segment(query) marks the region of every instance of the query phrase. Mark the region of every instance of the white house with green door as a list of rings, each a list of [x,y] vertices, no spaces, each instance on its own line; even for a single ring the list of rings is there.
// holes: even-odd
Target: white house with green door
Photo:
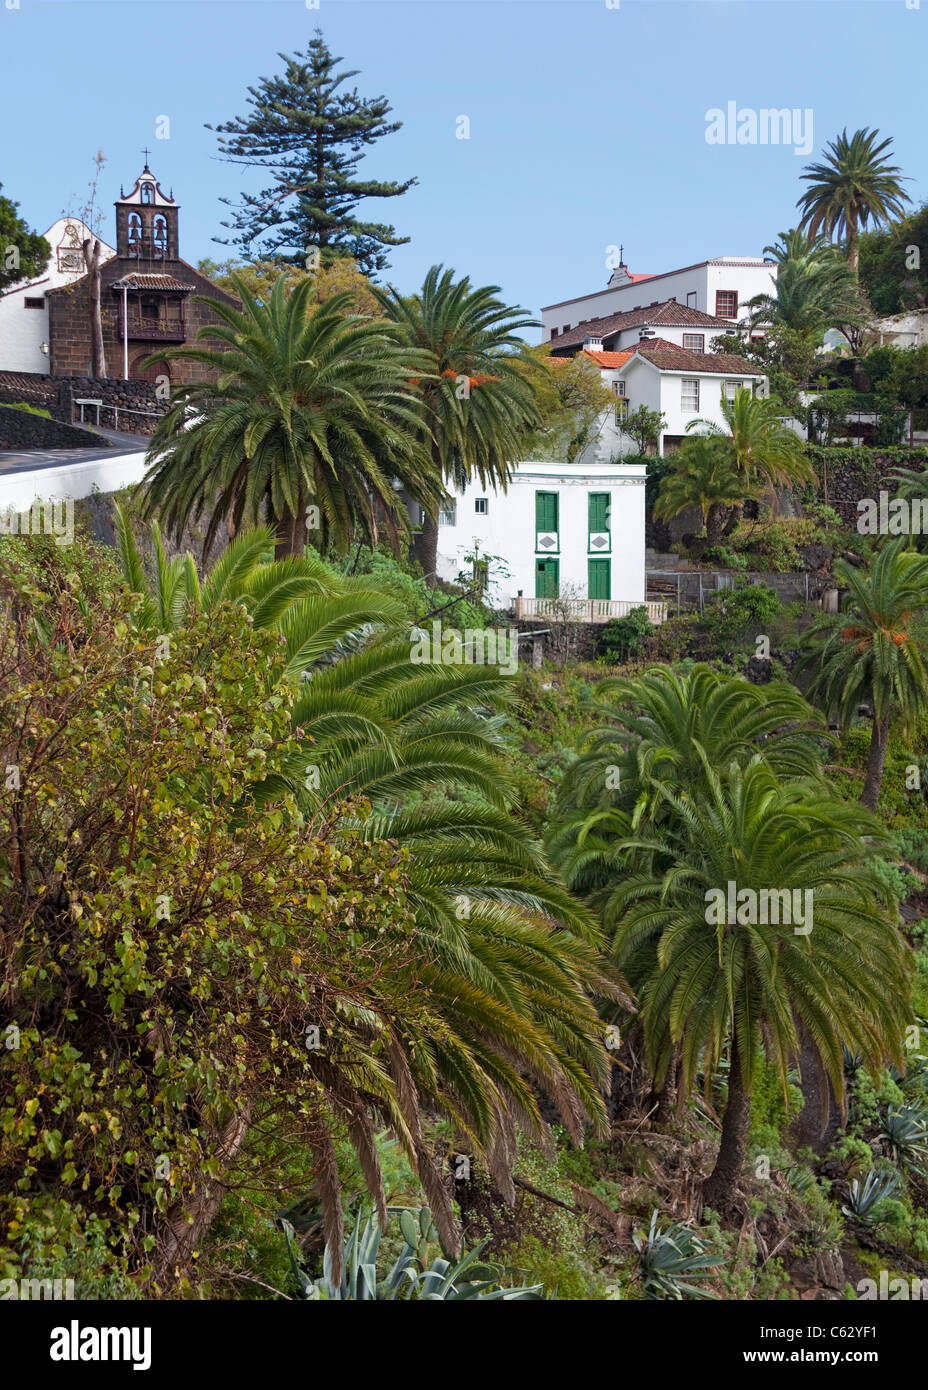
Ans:
[[[596,622],[620,615],[645,602],[645,464],[571,464],[525,461],[516,467],[507,491],[495,491],[474,480],[441,511],[438,536],[438,576],[453,581],[462,572],[471,573],[472,557],[497,557],[503,564],[490,566],[489,600],[500,608],[511,605],[518,616],[529,618],[552,615],[552,600],[578,618]],[[660,621],[662,605],[654,604],[652,620]]]

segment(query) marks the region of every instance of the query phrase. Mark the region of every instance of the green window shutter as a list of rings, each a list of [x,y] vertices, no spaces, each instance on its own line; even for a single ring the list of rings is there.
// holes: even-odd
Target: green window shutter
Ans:
[[[602,558],[588,560],[588,599],[607,600],[611,599],[611,564],[609,560]]]
[[[589,532],[605,532],[609,530],[609,509],[610,493],[590,493],[588,498],[589,510]]]
[[[558,528],[558,494],[550,492],[536,492],[536,532],[544,531],[557,532]]]

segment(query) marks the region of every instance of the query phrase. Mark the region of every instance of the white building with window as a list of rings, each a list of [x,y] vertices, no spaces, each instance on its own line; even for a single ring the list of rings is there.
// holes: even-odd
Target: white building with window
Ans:
[[[544,617],[553,598],[568,602],[571,615],[591,622],[605,621],[645,602],[645,468],[644,464],[578,466],[547,462],[519,463],[506,493],[486,489],[476,480],[443,509],[438,522],[438,575],[451,582],[461,573],[472,573],[472,557],[501,557],[504,566],[491,566],[488,599],[499,608],[511,605],[521,617]],[[661,620],[663,605],[653,604],[652,620]]]
[[[759,294],[774,294],[776,286],[777,262],[762,258],[722,256],[662,274],[631,274],[623,261],[614,270],[605,289],[542,307],[543,341],[556,344],[566,334],[616,315],[655,307],[667,301],[726,322],[733,327],[746,319],[748,300]]]
[[[64,217],[57,220],[43,235],[51,247],[51,257],[45,270],[33,280],[20,282],[0,294],[0,371],[49,374],[49,319],[46,296],[49,291],[76,282],[86,273],[81,247],[83,239],[92,234],[78,217]],[[101,241],[103,262],[116,255],[116,249]]]
[[[755,394],[766,395],[767,381],[761,369],[740,356],[691,350],[661,338],[641,338],[635,348],[611,353],[598,347],[599,339],[588,338],[582,353],[600,368],[603,379],[616,392],[616,406],[601,419],[598,435],[582,456],[581,463],[605,463],[637,449],[635,442],[622,431],[622,422],[642,405],[663,415],[665,422],[661,431],[658,452],[662,455],[682,443],[692,422],[701,419],[728,432],[722,409],[723,400],[732,400],[740,387],[750,388]]]

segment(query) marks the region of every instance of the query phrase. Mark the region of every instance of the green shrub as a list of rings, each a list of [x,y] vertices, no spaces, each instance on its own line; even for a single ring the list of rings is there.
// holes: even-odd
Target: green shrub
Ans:
[[[643,605],[633,608],[625,617],[611,619],[601,628],[599,636],[599,650],[611,662],[626,660],[636,655],[642,639],[652,633],[654,629],[648,617],[647,608]]]
[[[781,606],[777,595],[773,589],[764,584],[743,584],[731,589],[724,589],[710,595],[701,622],[716,639],[722,642],[737,641],[755,633],[781,611]]]

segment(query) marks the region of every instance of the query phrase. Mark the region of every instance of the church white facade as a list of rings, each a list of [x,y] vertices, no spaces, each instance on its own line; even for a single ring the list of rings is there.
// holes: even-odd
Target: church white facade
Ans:
[[[0,371],[49,374],[49,316],[46,296],[49,291],[75,282],[86,273],[80,244],[90,233],[79,217],[61,217],[43,234],[51,249],[51,257],[45,270],[33,280],[23,281],[0,294]],[[104,262],[116,255],[114,248],[101,241]]]

